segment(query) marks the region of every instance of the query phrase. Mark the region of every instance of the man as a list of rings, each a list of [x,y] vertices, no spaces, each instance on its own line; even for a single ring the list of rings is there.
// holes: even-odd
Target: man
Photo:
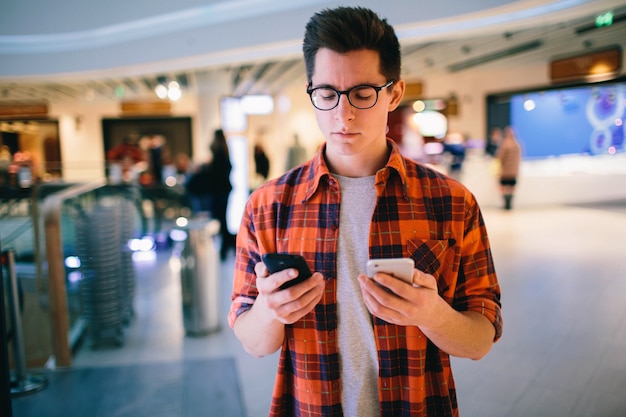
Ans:
[[[259,357],[281,350],[270,415],[340,416],[458,415],[449,355],[480,359],[501,335],[500,294],[484,223],[473,195],[459,183],[401,156],[397,146],[386,138],[387,114],[399,106],[406,85],[400,77],[400,47],[393,28],[369,9],[340,7],[315,14],[306,26],[303,49],[308,80],[307,90],[326,143],[313,159],[259,188],[248,201],[237,240],[237,253],[231,311],[228,320],[246,351]],[[314,272],[309,279],[283,290],[279,287],[296,276],[295,268],[270,275],[261,260],[262,255],[270,252],[300,253]],[[367,259],[411,257],[415,263],[411,285],[382,272],[369,279],[364,273]]]

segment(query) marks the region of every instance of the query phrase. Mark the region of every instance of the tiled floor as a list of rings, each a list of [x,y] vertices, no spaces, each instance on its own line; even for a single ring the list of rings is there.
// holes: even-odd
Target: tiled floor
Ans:
[[[453,363],[457,384],[461,415],[465,417],[525,417],[529,416],[564,417],[622,417],[626,415],[626,244],[626,200],[607,204],[593,204],[574,206],[522,207],[506,212],[488,204],[483,207],[503,294],[504,336],[482,361],[454,359]],[[222,264],[220,281],[222,330],[205,337],[195,338],[185,336],[182,323],[180,285],[175,261],[164,250],[156,262],[137,265],[139,275],[136,302],[136,318],[127,331],[123,348],[92,350],[85,346],[76,354],[74,367],[84,367],[162,362],[176,362],[209,357],[232,357],[236,359],[246,409],[249,417],[267,415],[278,355],[260,359],[250,357],[244,352],[226,324],[233,264],[232,256]]]
[[[142,261],[136,263],[137,279],[137,292],[135,302],[136,317],[126,331],[124,345],[121,349],[103,349],[93,350],[86,346],[80,349],[74,360],[74,367],[89,366],[126,365],[140,363],[155,363],[184,361],[212,357],[232,357],[236,358],[245,406],[248,416],[265,416],[269,407],[274,374],[277,364],[277,355],[260,359],[252,357],[244,352],[227,323],[226,318],[229,306],[234,260],[232,252],[227,260],[221,264],[219,281],[220,287],[219,306],[221,326],[217,331],[202,337],[192,337],[185,334],[182,313],[180,277],[178,259],[168,250],[160,250],[155,261]]]
[[[626,200],[620,203],[582,207],[558,207],[518,210],[509,213],[488,209],[485,214],[491,237],[496,265],[503,293],[504,337],[482,361],[454,360],[461,410],[465,416],[569,416],[626,416],[626,399],[623,394],[626,381],[626,310],[624,303],[626,292],[626,248],[621,242],[626,234]]]

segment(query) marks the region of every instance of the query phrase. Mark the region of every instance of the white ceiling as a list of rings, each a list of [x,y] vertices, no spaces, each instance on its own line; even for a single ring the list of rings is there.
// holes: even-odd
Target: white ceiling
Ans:
[[[102,18],[94,20],[101,26],[86,25],[80,18],[59,33],[51,26],[5,24],[2,20],[22,18],[17,8],[0,20],[0,100],[119,100],[120,86],[124,91],[123,99],[154,98],[153,87],[164,77],[178,80],[188,94],[198,89],[198,81],[213,71],[227,71],[232,81],[232,95],[251,93],[275,93],[304,74],[300,51],[301,34],[309,15],[332,2],[316,0],[301,0],[298,4],[276,0],[242,0],[218,1],[182,0],[183,9],[167,14],[167,10],[155,6],[152,17],[141,17],[139,10],[130,9],[128,21],[112,24],[115,14],[101,12]],[[537,0],[457,2],[438,0],[439,9],[424,1],[387,1],[384,6],[373,7],[376,1],[358,2],[377,11],[395,26],[403,48],[403,66],[405,78],[434,72],[462,70],[463,63],[478,61],[482,65],[496,66],[535,61],[548,63],[554,57],[576,54],[617,44],[626,47],[626,21],[617,22],[612,26],[578,33],[584,28],[592,25],[597,14],[612,9],[617,18],[626,16],[626,1],[582,0],[542,1]],[[179,51],[163,39],[183,36],[191,47],[186,51]],[[524,45],[537,46],[525,52],[508,56],[507,52]],[[168,21],[178,28],[155,30],[155,24]],[[84,8],[83,2],[64,0],[63,5]],[[108,0],[109,8],[117,6],[122,11],[121,0]],[[34,0],[12,0],[26,8]],[[198,46],[197,39],[212,39]],[[66,10],[61,7],[54,10],[61,14]],[[475,7],[460,7],[470,2]],[[145,53],[132,51],[135,46]],[[188,25],[182,28],[186,16]],[[214,34],[206,37],[205,30]]]

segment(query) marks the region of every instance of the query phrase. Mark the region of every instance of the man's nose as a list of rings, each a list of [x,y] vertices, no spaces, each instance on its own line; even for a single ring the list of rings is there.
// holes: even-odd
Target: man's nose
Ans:
[[[346,94],[341,94],[339,98],[339,102],[337,106],[337,111],[342,117],[346,117],[350,118],[353,117],[354,113],[357,109],[351,104]]]

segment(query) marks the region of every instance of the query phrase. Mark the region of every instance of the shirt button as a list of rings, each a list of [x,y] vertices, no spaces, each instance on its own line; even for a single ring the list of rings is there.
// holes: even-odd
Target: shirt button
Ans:
[[[334,231],[338,230],[337,229],[337,225],[333,223],[331,226],[331,230]]]

